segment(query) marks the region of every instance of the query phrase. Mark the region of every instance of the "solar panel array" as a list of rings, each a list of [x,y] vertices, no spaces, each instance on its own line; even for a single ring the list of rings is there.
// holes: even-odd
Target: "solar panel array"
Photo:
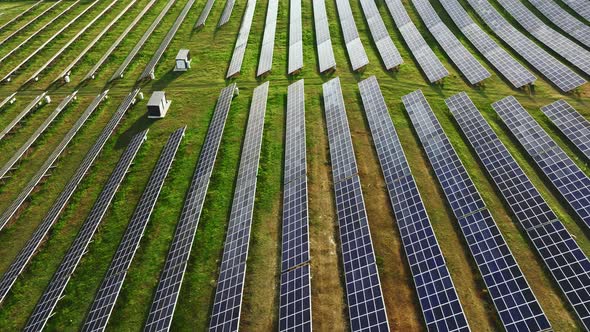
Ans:
[[[147,129],[133,137],[104,186],[72,244],[68,250],[59,266],[32,313],[23,331],[41,331],[44,327],[51,316],[55,307],[60,299],[71,277],[83,256],[87,251],[88,247],[102,220],[113,198],[130,167],[140,147],[146,138]]]
[[[590,75],[590,52],[574,42],[548,26],[525,6],[521,1],[498,0],[504,9],[508,11],[516,21],[538,40],[588,75]]]
[[[550,324],[518,265],[490,212],[433,112],[421,91],[418,90],[401,98],[403,102],[449,204],[458,222],[472,256],[478,268],[501,321],[507,331],[542,331],[550,328]]]
[[[256,5],[256,0],[248,0],[240,29],[229,66],[226,78],[230,78],[240,73],[242,63],[248,40],[250,30],[253,18]]]
[[[374,75],[358,83],[358,85],[373,139],[391,202],[414,283],[428,331],[469,331],[469,327],[455,288],[438,242],[427,214],[426,210],[402,147],[388,111],[378,83]]]
[[[531,65],[563,92],[571,91],[584,84],[586,80],[552,56],[528,38],[513,26],[486,0],[467,0],[470,4],[495,34],[507,44]]]
[[[428,0],[412,0],[413,3],[423,21],[432,35],[441,46],[470,84],[475,85],[492,76],[474,57],[453,34],[440,18]]]
[[[312,331],[311,296],[309,237],[308,197],[307,182],[306,147],[304,80],[300,80],[288,86],[286,128],[282,226],[281,284],[280,289],[279,331]]]
[[[6,126],[0,133],[0,140],[2,140],[8,133],[12,131],[19,122],[33,111],[36,107],[40,106],[42,99],[46,96],[47,92],[44,92],[36,97]]]
[[[238,331],[239,325],[246,268],[255,198],[257,177],[263,130],[269,82],[267,81],[254,89],[248,122],[240,160],[234,195],[219,273],[209,328],[210,331]]]
[[[59,4],[62,0],[59,0],[54,2],[40,13],[36,16],[27,22],[10,33],[10,34],[0,41],[0,46],[13,37],[25,29],[39,18],[43,16],[49,11]]]
[[[546,268],[549,270],[570,304],[587,329],[590,327],[590,289],[588,283],[590,276],[590,262],[586,256],[546,202],[507,149],[499,139],[465,93],[460,93],[446,100],[448,106],[474,149],[490,175],[532,244],[540,255]],[[526,331],[533,330],[531,326],[527,325]],[[542,325],[548,327],[549,323]]]
[[[171,7],[177,0],[169,0],[156,18],[144,33],[140,39],[135,45],[133,49],[129,52],[127,56],[123,62],[118,68],[113,75],[109,80],[109,82],[123,77],[123,73],[151,35],[156,28],[162,20]]]
[[[200,28],[204,26],[207,19],[209,15],[215,0],[208,0],[199,17],[196,24],[195,24],[194,28]]]
[[[95,79],[94,78],[99,68],[103,65],[113,52],[126,37],[128,34],[136,25],[143,17],[148,10],[152,7],[156,0],[152,0],[144,5],[141,11],[126,28],[119,36],[116,41],[112,43],[110,47],[104,52],[102,56],[94,65],[85,76],[82,81],[85,81],[91,78]]]
[[[455,24],[473,45],[514,87],[519,88],[530,84],[534,84],[536,77],[490,37],[482,28],[477,25],[457,0],[440,0],[440,2]]]
[[[289,36],[288,66],[288,74],[293,74],[303,68],[303,50],[302,27],[301,4],[301,0],[290,0]]]
[[[265,28],[263,36],[262,45],[258,67],[257,76],[260,76],[267,73],[271,70],[272,66],[275,36],[277,19],[278,7],[279,0],[269,0],[268,4]]]
[[[44,1],[42,0],[40,0],[38,1],[23,11],[15,16],[11,19],[6,22],[0,26],[0,30],[4,29],[7,26],[11,24],[30,11],[36,7]]]
[[[57,31],[49,38],[33,51],[26,52],[27,55],[22,61],[7,73],[0,81],[1,82],[7,82],[11,80],[12,76],[16,74],[18,70],[28,62],[32,58],[42,50],[50,43],[56,38],[61,35],[61,33],[74,23],[87,12],[96,5],[100,1],[95,0],[77,15],[73,18],[69,20]]]
[[[325,0],[317,0],[313,2],[313,11],[317,48],[320,73],[323,73],[336,67],[336,63],[332,46],[328,19],[325,6]]]
[[[554,24],[562,30],[586,46],[590,48],[590,26],[588,26],[569,13],[558,4],[552,0],[529,0],[530,3]]]
[[[19,253],[3,276],[0,282],[0,303],[4,300],[19,275],[24,271],[26,264],[30,261],[57,220],[76,189],[111,135],[139,91],[137,88],[126,97],[89,151],[76,171],[53,204],[51,208],[23,249]],[[47,160],[42,167],[15,201],[9,208],[12,216],[55,162],[69,143],[96,108],[98,104],[106,95],[106,91],[97,96]]]
[[[0,58],[0,63],[4,61],[7,58],[14,53],[30,40],[42,31],[48,26],[65,14],[71,9],[77,5],[81,1],[79,0],[74,1],[65,9],[56,16],[48,21],[30,35],[21,41],[18,45],[11,47],[11,49]]]
[[[579,15],[586,19],[588,21],[590,21],[590,1],[586,0],[562,0],[563,2],[575,12]]]
[[[491,105],[527,152],[557,190],[586,226],[590,228],[590,179],[561,148],[525,110],[515,98],[510,96]]]
[[[400,66],[403,62],[403,61],[387,30],[374,0],[361,0],[360,2],[366,19],[374,42],[382,59],[384,65],[387,70],[391,70]]]
[[[126,230],[96,295],[83,327],[82,331],[105,331],[108,321],[124,282],[129,268],[135,255],[156,203],[165,180],[174,160],[176,153],[184,135],[186,126],[172,133],[162,151],[128,225]]]
[[[342,94],[339,78],[335,78],[323,84],[323,96],[329,145],[337,213],[341,246],[341,254],[343,263],[345,279],[345,286],[351,331],[389,331],[389,327],[381,287],[362,191]]]
[[[235,2],[235,0],[226,0],[225,6],[217,26],[218,28],[226,24],[229,20],[231,16]]]
[[[352,69],[357,71],[366,66],[369,62],[368,57],[365,51],[359,36],[350,5],[349,0],[336,0],[336,3],[342,31]]]
[[[36,141],[42,134],[50,125],[57,116],[69,105],[72,100],[74,100],[78,91],[74,91],[73,93],[67,96],[62,101],[57,107],[46,119],[38,128],[29,138],[0,169],[0,179],[4,178],[8,172],[10,172],[16,164],[22,157],[25,153]]]
[[[426,42],[410,18],[400,0],[386,0],[385,2],[393,19],[408,47],[424,73],[428,79],[430,83],[438,82],[449,75],[449,73]]]
[[[564,100],[559,100],[555,102],[540,108],[543,112],[557,127],[584,155],[590,161],[590,123],[570,105]]]
[[[171,324],[174,311],[191,250],[210,179],[213,169],[234,93],[237,89],[236,84],[232,84],[222,90],[200,154],[199,160],[190,185],[176,230],[167,255],[165,264],[160,276],[159,281],[146,323],[145,330],[150,331],[168,330]]]

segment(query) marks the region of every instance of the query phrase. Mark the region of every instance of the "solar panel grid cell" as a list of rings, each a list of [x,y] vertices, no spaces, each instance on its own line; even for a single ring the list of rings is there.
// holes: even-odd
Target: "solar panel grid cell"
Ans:
[[[240,29],[229,66],[226,78],[230,78],[239,74],[241,69],[243,59],[246,47],[247,47],[248,39],[253,18],[256,5],[256,0],[248,0]]]
[[[45,8],[42,12],[38,14],[33,18],[27,22],[11,32],[11,33],[0,41],[0,45],[4,44],[7,41],[24,30],[38,19],[43,16],[45,16],[47,12],[48,12],[56,6],[60,4],[63,0],[59,0],[54,2],[49,6],[50,7]]]
[[[292,74],[300,70],[303,66],[303,51],[302,28],[301,0],[290,0],[290,7],[289,30],[288,74]]]
[[[267,14],[264,32],[260,57],[258,66],[257,77],[267,73],[271,70],[274,50],[274,44],[276,28],[279,0],[269,0],[268,5]]]
[[[397,67],[403,63],[403,61],[388,32],[382,19],[374,0],[361,0],[361,5],[369,27],[374,42],[382,59],[384,65],[387,70],[391,70]]]
[[[575,12],[579,15],[581,16],[588,21],[590,21],[590,1],[586,0],[562,0],[563,2]]]
[[[578,149],[589,161],[590,159],[590,123],[570,105],[564,100],[560,100],[540,108],[543,112],[557,127]]]
[[[229,20],[231,16],[235,2],[235,0],[227,0],[225,4],[224,9],[221,16],[217,26],[218,28],[226,24]]]
[[[360,40],[355,22],[348,0],[336,0],[337,9],[344,38],[350,62],[353,70],[358,71],[367,65],[369,61],[363,46]]]
[[[336,64],[333,51],[329,28],[329,24],[325,6],[325,0],[317,0],[313,2],[313,6],[314,22],[316,38],[319,66],[320,73],[336,68]]]
[[[555,2],[552,0],[529,0],[529,2],[554,24],[587,47],[590,47],[590,26],[588,26],[569,13]]]
[[[203,9],[195,25],[195,28],[200,28],[204,26],[206,21],[215,2],[215,0],[208,0]]]
[[[0,133],[0,141],[5,138],[7,134],[11,132],[16,126],[19,123],[35,109],[38,107],[42,100],[47,94],[47,92],[43,92],[43,93],[37,96],[13,119]]]
[[[292,331],[305,332],[312,331],[311,302],[310,265],[304,265],[298,268],[288,271],[281,274],[281,290],[279,314],[279,331]]]

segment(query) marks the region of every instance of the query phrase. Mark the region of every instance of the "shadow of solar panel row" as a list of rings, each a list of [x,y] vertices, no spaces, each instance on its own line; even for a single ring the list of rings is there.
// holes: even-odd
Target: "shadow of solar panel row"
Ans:
[[[42,50],[50,43],[56,38],[60,36],[62,32],[68,28],[86,13],[96,5],[100,1],[96,0],[85,8],[73,18],[69,20],[57,31],[49,38],[38,47],[35,50],[27,52],[27,56],[17,65],[6,74],[0,81],[1,82],[7,82],[11,81],[13,75],[15,75],[24,65],[28,63],[31,58],[32,58]]]
[[[237,88],[234,83],[222,89],[205,139],[202,147],[197,165],[187,193],[181,215],[175,231],[174,237],[170,245],[163,270],[162,270],[145,326],[144,331],[156,331],[169,330],[184,275],[194,239],[207,190],[224,130],[225,124],[230,108],[232,99]]]
[[[160,193],[162,187],[174,160],[176,153],[184,135],[186,127],[182,127],[171,134],[159,157],[137,206],[104,278],[97,292],[82,329],[84,331],[104,331],[126,277],[129,268],[136,252]]]
[[[156,28],[160,23],[173,4],[177,1],[175,0],[169,0],[156,18],[144,33],[138,42],[136,43],[123,62],[114,73],[109,80],[109,82],[123,77],[123,73],[151,35]]]
[[[226,0],[226,2],[221,16],[218,22],[217,26],[218,28],[226,24],[229,20],[231,16],[235,2],[235,0]]]
[[[62,16],[68,12],[80,2],[80,0],[75,0],[77,1],[72,2],[69,6],[47,22],[30,35],[24,39],[17,45],[11,48],[11,50],[9,51],[0,58],[0,64],[7,58],[14,53],[30,40],[36,36],[48,26],[50,25]]]
[[[62,0],[58,0],[58,1],[53,2],[49,7],[45,8],[42,12],[38,14],[30,20],[21,26],[14,30],[10,34],[0,41],[0,46],[4,44],[7,41],[24,30],[38,19],[43,16],[52,9],[56,6],[62,2]]]
[[[288,86],[285,150],[284,183],[282,225],[282,245],[279,326],[279,331],[312,331],[310,271],[308,262],[310,261],[309,244],[308,195],[307,185],[305,111],[304,81],[300,80]]]
[[[454,285],[413,176],[403,150],[375,76],[371,76],[358,84],[373,139],[395,216],[418,296],[426,326],[429,331],[469,331],[469,327]]]
[[[590,179],[561,148],[526,111],[514,97],[509,96],[491,105],[523,147],[572,209],[584,223],[586,227],[590,227]]]
[[[23,249],[19,253],[3,276],[0,282],[0,303],[4,300],[7,294],[18,277],[24,270],[27,264],[32,258],[48,233],[59,217],[77,187],[102,149],[104,145],[128,108],[139,90],[138,89],[130,93],[113,116],[107,125],[103,130],[93,146],[88,152],[80,165],[63,190],[53,204],[51,208]],[[16,211],[55,162],[69,143],[106,95],[107,91],[104,91],[91,103],[83,114],[68,133],[27,186],[11,206],[17,205],[17,208],[11,208],[12,216]]]
[[[366,66],[369,62],[368,57],[361,42],[350,6],[349,0],[336,0],[336,5],[343,35],[350,62],[353,70],[356,71]]]
[[[42,102],[42,100],[47,94],[47,92],[43,92],[43,93],[34,98],[4,129],[0,133],[0,141],[6,137],[6,135],[10,133],[15,127],[19,123],[34,110],[39,107]]]
[[[323,73],[336,67],[336,63],[333,51],[329,28],[329,24],[325,6],[325,0],[315,0],[313,3],[313,11],[314,23],[316,38],[316,44],[318,56],[319,73]]]
[[[374,42],[378,50],[384,65],[387,70],[391,70],[400,66],[404,62],[399,52],[393,42],[379,12],[374,0],[361,0],[360,2],[368,25]]]
[[[563,2],[575,12],[579,15],[586,19],[588,21],[590,21],[590,2],[587,0],[563,0]]]
[[[251,227],[255,198],[257,177],[263,130],[269,82],[267,81],[254,89],[248,122],[243,145],[227,232],[224,247],[222,259],[220,266],[209,329],[211,331],[237,331],[239,327],[244,283],[246,271],[246,262],[248,254]]]
[[[408,15],[403,4],[398,0],[386,0],[385,2],[394,21],[403,38],[420,67],[423,72],[426,76],[430,83],[438,82],[449,75],[449,73],[426,42]]]
[[[564,100],[558,100],[548,105],[541,107],[542,111],[552,122],[589,161],[590,159],[590,123],[570,105]]]
[[[477,25],[461,5],[455,0],[441,0],[440,2],[455,24],[473,45],[514,87],[519,88],[534,83],[537,78],[499,45],[485,32]]]
[[[561,56],[569,62],[588,75],[590,75],[590,52],[579,45],[548,26],[525,6],[521,1],[498,0],[502,7],[528,32],[545,45]]]
[[[246,48],[253,19],[255,9],[256,5],[256,0],[248,0],[245,11],[237,38],[236,42],[230,63],[228,69],[226,76],[226,78],[230,78],[239,74],[241,70],[242,63]]]
[[[160,44],[158,48],[143,71],[138,80],[148,79],[154,75],[156,65],[157,65],[166,49],[167,49],[170,43],[186,17],[189,11],[195,2],[195,0],[189,0],[185,5],[183,9],[176,19],[174,23]]]
[[[504,328],[508,331],[544,331],[550,328],[550,324],[518,265],[490,212],[486,207],[480,195],[423,95],[422,91],[418,90],[401,98],[404,104],[433,169],[457,220],[467,243],[471,254],[478,268]]]
[[[417,10],[422,20],[425,24],[432,35],[437,41],[471,85],[476,85],[485,79],[490,77],[491,75],[474,57],[453,34],[440,18],[428,0],[411,0]]]
[[[345,287],[351,330],[356,331],[366,330],[377,331],[389,331],[389,328],[373,246],[362,193],[360,179],[358,175],[356,162],[339,78],[335,78],[323,84],[323,97],[332,171],[341,245],[341,252],[345,278]]]
[[[260,76],[271,71],[272,66],[275,37],[277,19],[278,7],[278,0],[269,0],[268,3],[267,13],[262,43],[260,56],[257,73],[257,76]]]
[[[10,172],[25,153],[36,141],[62,111],[69,105],[72,100],[74,100],[78,91],[74,91],[73,93],[67,96],[62,101],[55,109],[29,138],[15,153],[4,165],[0,170],[0,179],[4,178],[8,172]]]
[[[448,98],[446,102],[465,135],[474,149],[515,216],[541,257],[545,266],[549,270],[570,304],[587,329],[590,322],[590,262],[584,253],[571,236],[518,164],[465,93],[461,93]]]
[[[288,74],[293,74],[303,68],[303,51],[302,28],[301,0],[290,0],[289,36],[288,66]]]
[[[35,8],[44,1],[42,0],[40,0],[35,3],[20,13],[15,16],[11,19],[6,22],[0,26],[0,30],[2,30],[7,26],[11,24],[27,13]]]
[[[552,0],[529,0],[530,3],[555,25],[572,37],[580,42],[587,47],[590,47],[590,26],[588,26],[569,13],[558,4]]]
[[[143,142],[146,141],[147,129],[133,137],[104,186],[72,244],[68,250],[59,266],[32,313],[23,331],[41,331],[44,327],[51,316],[55,307],[60,299],[71,277],[80,261],[85,253],[105,214],[112,200],[136,155]]]
[[[126,14],[131,7],[135,4],[136,0],[131,0],[123,9],[119,10],[117,14],[86,46],[82,51],[78,52],[76,58],[71,61],[53,81],[56,82],[60,80],[63,80],[71,74],[71,71],[88,52],[111,28],[114,24],[118,22],[121,17]],[[83,31],[79,31],[77,35],[81,35]],[[54,55],[53,59],[60,55]],[[74,42],[75,38],[71,40]],[[100,13],[99,16],[103,16]]]
[[[586,80],[558,60],[525,36],[513,26],[486,0],[467,0],[476,12],[496,35],[507,44],[537,70],[547,79],[563,92],[568,92],[586,83]]]
[[[124,40],[128,34],[136,25],[143,17],[148,10],[152,7],[156,0],[151,0],[150,2],[144,5],[141,11],[118,37],[103,54],[102,56],[87,73],[81,81],[85,81],[91,78],[94,79],[95,76],[100,67],[103,65],[113,52],[120,44]]]
[[[204,26],[206,21],[215,2],[215,0],[208,0],[203,9],[194,27],[195,29],[200,28]]]

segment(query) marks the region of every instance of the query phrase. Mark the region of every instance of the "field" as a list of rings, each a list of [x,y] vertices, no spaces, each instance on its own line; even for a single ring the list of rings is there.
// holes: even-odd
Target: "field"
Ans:
[[[563,98],[586,117],[590,117],[590,87],[587,83],[572,94],[562,94],[538,73],[534,90],[514,90],[460,33],[437,0],[430,1],[451,30],[493,75],[480,88],[468,85],[420,20],[410,0],[403,1],[410,16],[451,75],[438,85],[428,84],[394,24],[383,0],[376,1],[386,26],[405,62],[396,73],[386,72],[373,43],[359,1],[349,1],[370,63],[361,74],[351,70],[334,1],[326,0],[337,70],[329,75],[318,74],[312,0],[302,0],[304,67],[299,75],[287,76],[289,1],[280,1],[272,73],[260,80],[256,76],[268,0],[258,1],[240,76],[231,80],[224,79],[247,1],[237,1],[228,25],[215,29],[225,1],[216,1],[204,29],[192,29],[206,1],[197,0],[155,71],[155,80],[140,84],[145,98],[132,106],[76,192],[47,239],[0,307],[0,331],[22,329],[133,134],[149,127],[148,138],[122,184],[46,328],[53,331],[79,330],[164,144],[172,132],[186,124],[188,128],[107,327],[113,331],[137,331],[143,327],[220,90],[232,81],[241,89],[231,107],[172,326],[173,330],[205,330],[208,326],[253,88],[265,81],[270,81],[240,328],[245,331],[277,331],[281,243],[282,184],[287,85],[305,78],[305,93],[311,253],[313,325],[317,331],[339,331],[349,328],[325,119],[321,96],[323,82],[340,76],[354,146],[391,329],[397,331],[425,330],[423,319],[356,83],[372,75],[377,77],[472,329],[478,331],[496,331],[502,328],[479,273],[401,101],[402,96],[421,88],[487,204],[555,331],[583,330],[533,248],[522,232],[445,105],[444,99],[465,90],[588,256],[590,241],[584,228],[489,105],[512,94],[588,175],[590,170],[581,155],[538,108]],[[108,87],[110,96],[96,111],[67,148],[63,156],[0,235],[0,274],[4,273],[39,224],[123,98],[133,89],[135,82],[187,1],[176,2],[119,81],[106,83],[167,2],[158,0],[98,72],[97,78],[81,84],[81,79],[149,0],[139,0],[73,69],[70,83],[51,84],[54,79],[117,14],[130,0],[120,0],[41,75],[39,80],[20,88],[16,103],[0,110],[0,128],[4,128],[34,97],[47,90],[53,101],[35,111],[0,143],[0,165],[4,164],[67,95],[78,89],[78,99],[68,106],[26,154],[16,170],[0,184],[0,212],[9,206],[95,96]],[[95,16],[84,15],[23,67],[11,82],[0,85],[0,101],[17,90],[31,74]],[[92,1],[85,0],[0,64],[1,77]],[[146,118],[146,101],[155,90],[164,90],[172,103],[168,115],[159,121]],[[0,57],[72,2],[67,0],[0,47]],[[1,1],[0,25],[35,2],[31,1]],[[190,48],[193,68],[184,73],[173,72],[174,58],[179,48]],[[52,3],[48,1],[1,31],[0,40]],[[529,70],[534,71],[491,32],[464,0],[460,1],[478,23]],[[98,13],[112,1],[101,0],[89,13]]]

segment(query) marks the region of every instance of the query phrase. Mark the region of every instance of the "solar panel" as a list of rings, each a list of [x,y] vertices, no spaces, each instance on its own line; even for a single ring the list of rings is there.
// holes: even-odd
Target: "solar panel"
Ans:
[[[569,13],[558,4],[552,0],[529,0],[530,3],[554,24],[562,30],[583,44],[587,47],[590,47],[590,26],[588,26]]]
[[[507,331],[542,331],[550,329],[550,324],[534,295],[491,214],[437,119],[421,91],[419,90],[404,96],[402,100],[437,178],[458,222],[471,254],[478,268],[501,321]]]
[[[81,331],[104,331],[126,277],[129,268],[140,243],[142,237],[156,203],[165,180],[174,160],[176,153],[184,135],[186,126],[177,130],[171,134],[153,170],[149,180],[139,201],[111,263],[95,297],[91,308]]]
[[[162,20],[171,7],[177,0],[169,0],[156,18],[144,33],[140,39],[135,45],[133,49],[130,51],[125,59],[109,80],[109,82],[123,77],[123,73],[140,50],[156,28]]]
[[[0,46],[13,37],[19,33],[24,30],[38,19],[43,16],[49,11],[59,4],[62,0],[57,0],[59,1],[56,1],[50,6],[45,9],[40,13],[36,16],[27,22],[10,33],[10,34],[0,41]]]
[[[272,65],[274,46],[277,19],[278,7],[278,0],[268,0],[268,6],[265,27],[262,44],[257,74],[257,77],[270,72]]]
[[[590,227],[590,179],[527,112],[514,97],[509,96],[491,105],[527,152],[552,184],[587,227]]]
[[[235,2],[235,0],[227,0],[223,11],[217,26],[219,28],[224,25],[228,22],[231,16]]]
[[[590,322],[590,292],[587,281],[590,276],[590,262],[586,256],[546,202],[507,149],[503,144],[465,93],[460,93],[446,100],[448,106],[483,164],[504,198],[532,244],[538,252],[545,266],[549,271],[587,330]],[[526,330],[533,330],[528,325]]]
[[[352,331],[368,330],[373,331],[389,331],[389,328],[372,241],[353,148],[339,78],[335,78],[323,84],[323,97],[329,143],[330,154],[341,245],[341,254],[343,262],[350,327]]]
[[[366,19],[374,42],[378,50],[384,65],[387,70],[391,70],[399,67],[403,62],[403,61],[388,32],[382,19],[374,0],[361,0],[360,2]]]
[[[284,175],[282,230],[281,283],[279,317],[279,331],[312,331],[310,273],[309,234],[306,153],[304,81],[300,80],[288,86]]]
[[[586,158],[590,161],[590,123],[570,105],[564,100],[559,100],[555,102],[540,108],[543,112],[570,141],[573,144],[577,147],[579,151],[583,153]]]
[[[428,79],[430,83],[438,82],[449,75],[449,73],[428,45],[410,18],[400,0],[386,0],[385,2],[393,19],[408,47],[424,73]]]
[[[241,67],[245,51],[247,46],[249,34],[253,18],[256,5],[256,0],[248,0],[240,29],[229,66],[226,78],[230,78],[239,74]]]
[[[4,300],[17,278],[24,270],[27,263],[31,260],[51,228],[55,223],[84,176],[90,168],[106,142],[140,90],[136,89],[126,97],[100,135],[93,146],[88,152],[80,165],[52,206],[48,213],[38,226],[33,235],[4,274],[0,283],[0,303]],[[106,95],[107,91],[103,91],[91,104],[52,153],[41,168],[23,191],[3,215],[1,220],[5,223],[15,213],[58,158],[69,143],[96,108],[98,104]]]
[[[470,84],[475,85],[480,83],[485,79],[490,77],[491,75],[474,57],[453,34],[440,18],[428,0],[412,0],[413,3],[423,21],[432,35],[437,41]]]
[[[498,0],[504,9],[526,30],[538,40],[588,75],[590,75],[590,52],[574,42],[548,26],[525,6],[521,1]]]
[[[529,39],[513,26],[486,0],[467,0],[473,8],[494,33],[544,76],[559,89],[564,92],[569,92],[584,84],[586,80],[566,66]]]
[[[358,34],[357,28],[354,19],[348,0],[336,0],[336,3],[342,31],[352,69],[357,71],[365,67],[369,62],[368,58]]]
[[[15,95],[16,97],[17,92],[15,92],[5,98],[1,101],[0,102],[0,109],[4,108],[7,105],[14,103],[14,102],[16,99]]]
[[[210,12],[215,1],[216,0],[208,0],[199,17],[194,27],[195,29],[200,28],[204,26],[207,18],[208,18]]]
[[[237,88],[235,84],[232,84],[222,90],[201,151],[198,163],[191,182],[177,227],[167,255],[165,265],[160,277],[145,326],[145,331],[168,330],[171,324],[174,311],[194,239],[205,197],[221,140],[227,116],[230,109],[232,99]]]
[[[9,20],[0,26],[0,30],[2,30],[7,26],[11,24],[30,11],[35,8],[40,4],[44,1],[43,0],[39,0],[41,1],[38,1],[26,9]]]
[[[85,253],[105,214],[112,200],[137,153],[140,147],[146,138],[148,129],[134,136],[118,162],[94,204],[76,237],[71,245],[36,306],[23,330],[26,331],[41,331],[45,326],[62,295],[71,277],[80,261]]]
[[[586,0],[562,0],[566,5],[572,9],[578,14],[583,17],[588,21],[590,21],[590,1]]]
[[[256,185],[264,122],[269,82],[265,82],[254,89],[248,122],[240,162],[234,195],[219,273],[209,328],[210,331],[237,331],[239,326],[244,283],[246,271],[246,262],[248,253],[252,218],[255,200]]]
[[[336,63],[334,56],[330,34],[329,28],[329,24],[325,6],[325,0],[317,0],[313,2],[313,10],[314,22],[316,37],[316,43],[319,65],[319,72],[323,73],[329,70],[335,69]]]
[[[288,74],[294,74],[303,68],[303,50],[302,27],[301,4],[301,0],[290,0],[289,36],[288,66]]]
[[[473,45],[514,87],[519,88],[530,84],[534,84],[536,77],[499,45],[485,32],[477,25],[457,0],[441,0],[440,2],[455,24]]]
[[[10,172],[25,153],[36,141],[42,134],[50,125],[57,116],[69,105],[71,101],[75,99],[78,91],[74,91],[73,93],[67,96],[62,101],[56,108],[29,138],[0,169],[0,179],[4,178],[8,172]]]
[[[0,141],[10,132],[11,132],[18,123],[35,109],[40,106],[42,99],[46,96],[47,92],[43,92],[42,94],[37,96],[3,129],[0,133]]]
[[[426,326],[429,331],[468,331],[469,327],[441,250],[429,219],[424,205],[397,134],[390,117],[378,83],[374,75],[358,83],[358,85],[373,139],[395,216],[418,296]]]

